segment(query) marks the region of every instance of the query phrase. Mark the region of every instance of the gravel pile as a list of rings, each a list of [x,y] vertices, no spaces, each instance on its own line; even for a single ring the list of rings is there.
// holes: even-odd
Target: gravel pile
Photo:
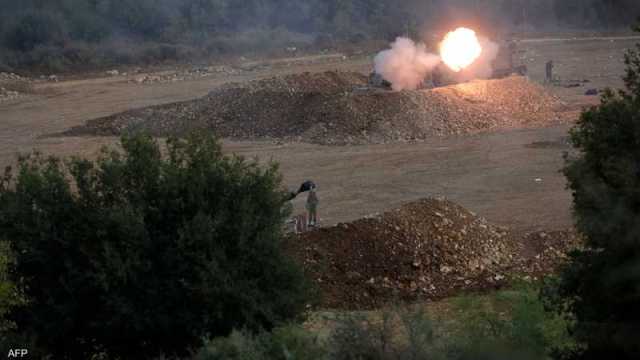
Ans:
[[[562,103],[545,92],[543,88],[530,82],[525,77],[513,77],[497,80],[480,81],[429,90],[394,92],[369,87],[367,77],[359,73],[337,72],[326,72],[315,74],[305,73],[250,82],[245,84],[229,84],[213,91],[206,97],[190,102],[164,105],[131,111],[89,121],[83,126],[71,129],[66,135],[118,135],[124,132],[143,130],[157,136],[182,135],[189,131],[207,129],[222,137],[240,139],[272,139],[334,145],[417,141],[436,136],[468,134],[500,129],[543,126],[565,121],[561,115]]]
[[[0,83],[13,82],[30,82],[30,79],[23,77],[13,73],[0,72]]]
[[[424,199],[378,216],[302,234],[292,242],[293,251],[303,264],[310,276],[322,290],[324,305],[331,308],[375,308],[389,301],[443,297],[457,289],[483,285],[486,278],[499,281],[505,278],[499,271],[513,263],[513,257],[520,251],[514,247],[507,230],[493,226],[458,205],[445,200]]]
[[[5,88],[0,86],[0,101],[6,101],[15,99],[20,97],[21,95],[18,91],[8,90]]]
[[[29,79],[18,75],[13,73],[0,72],[0,101],[5,101],[12,100],[18,98],[24,94],[32,91],[32,81]]]
[[[516,267],[519,277],[527,280],[532,279],[536,279],[549,273],[559,265],[563,263],[567,258],[568,253],[583,246],[583,239],[573,230],[546,232],[542,231],[524,234],[521,241],[524,246],[522,255],[518,260]]]
[[[424,199],[377,216],[297,235],[288,242],[289,250],[302,265],[310,278],[320,288],[322,295],[321,306],[325,308],[342,309],[373,309],[395,301],[411,301],[441,298],[469,290],[479,290],[500,287],[515,276],[527,279],[537,277],[550,272],[563,259],[569,243],[567,233],[558,233],[547,238],[557,240],[553,249],[542,240],[534,242],[536,246],[528,246],[506,228],[494,226],[455,203],[438,199]],[[527,235],[537,239],[536,233]]]

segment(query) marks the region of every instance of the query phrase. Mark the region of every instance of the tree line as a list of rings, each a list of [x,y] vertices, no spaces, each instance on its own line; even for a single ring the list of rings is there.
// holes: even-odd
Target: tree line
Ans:
[[[566,154],[564,172],[572,195],[576,229],[583,238],[583,247],[571,252],[559,272],[514,297],[514,288],[500,296],[500,306],[484,308],[486,301],[471,303],[450,314],[463,314],[461,329],[446,329],[419,313],[383,314],[372,323],[361,317],[339,318],[328,343],[319,342],[299,327],[319,294],[311,287],[301,267],[288,254],[283,226],[291,210],[278,167],[224,154],[220,143],[209,134],[195,134],[186,139],[171,138],[163,144],[141,133],[123,136],[120,149],[105,148],[96,161],[76,157],[66,160],[34,153],[19,157],[16,171],[8,167],[0,177],[0,349],[28,348],[34,358],[73,359],[164,359],[168,358],[269,360],[292,359],[325,360],[362,359],[555,359],[559,360],[640,359],[640,290],[640,175],[640,43],[625,54],[624,90],[605,90],[599,105],[584,110],[569,137],[575,151]],[[393,342],[393,334],[407,334],[403,341]]]
[[[109,63],[128,63],[193,57],[193,51],[205,56],[263,50],[290,45],[316,45],[329,46],[338,42],[358,42],[371,39],[389,40],[400,34],[422,35],[425,31],[450,27],[457,23],[469,23],[503,31],[538,31],[568,29],[626,29],[640,13],[640,3],[634,0],[454,0],[247,0],[243,1],[219,0],[28,0],[22,1],[0,0],[0,70],[38,66],[52,69],[69,67],[92,62],[105,58]]]

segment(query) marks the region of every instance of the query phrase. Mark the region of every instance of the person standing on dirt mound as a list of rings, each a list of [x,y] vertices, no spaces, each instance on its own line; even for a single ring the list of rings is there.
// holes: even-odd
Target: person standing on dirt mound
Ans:
[[[306,204],[306,208],[308,212],[308,226],[313,227],[317,226],[317,208],[319,201],[316,192],[316,188],[315,183],[310,189],[307,198]]]

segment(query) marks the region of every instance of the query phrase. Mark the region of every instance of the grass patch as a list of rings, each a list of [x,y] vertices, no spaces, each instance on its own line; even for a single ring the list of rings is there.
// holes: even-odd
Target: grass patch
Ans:
[[[325,344],[334,358],[364,358],[387,359],[421,358],[448,359],[494,358],[549,359],[555,354],[574,350],[579,347],[566,330],[571,321],[563,316],[546,311],[538,295],[538,288],[533,286],[517,286],[511,289],[483,295],[467,295],[430,303],[399,307],[394,307],[376,311],[346,312],[323,311],[314,313],[305,324],[305,328]]]

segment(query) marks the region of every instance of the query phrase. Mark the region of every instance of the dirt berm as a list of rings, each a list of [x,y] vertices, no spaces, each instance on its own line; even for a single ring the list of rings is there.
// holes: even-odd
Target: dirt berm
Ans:
[[[460,206],[447,200],[425,199],[407,204],[393,211],[329,228],[323,228],[289,238],[288,249],[302,265],[309,277],[321,291],[321,307],[336,309],[373,309],[393,302],[438,299],[465,291],[500,287],[513,277],[533,278],[552,271],[563,259],[567,250],[575,247],[577,237],[570,232],[528,234],[524,236],[514,234],[506,228],[494,226]]]
[[[213,91],[203,99],[157,106],[129,111],[104,118],[90,120],[85,125],[69,129],[64,135],[117,135],[127,132],[143,130],[157,136],[182,135],[195,130],[209,130],[224,138],[247,139],[267,139],[308,142],[322,144],[353,144],[424,140],[431,137],[458,134],[469,134],[499,129],[546,126],[563,120],[560,111],[563,106],[557,99],[547,94],[544,89],[522,77],[479,81],[429,90],[395,92],[368,87],[366,76],[358,73],[338,72],[296,74],[239,84],[229,84]]]

